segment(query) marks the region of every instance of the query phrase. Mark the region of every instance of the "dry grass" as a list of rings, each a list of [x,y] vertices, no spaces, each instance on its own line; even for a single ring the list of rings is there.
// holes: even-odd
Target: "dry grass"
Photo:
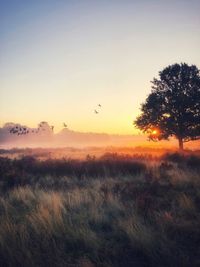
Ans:
[[[193,161],[188,157],[172,159],[169,156],[149,162],[144,158],[140,160],[131,158],[110,159],[107,154],[107,159],[99,162],[88,161],[82,162],[53,162],[53,166],[48,170],[49,162],[40,162],[28,159],[14,161],[5,159],[0,160],[1,167],[5,171],[0,173],[0,266],[10,267],[41,266],[75,266],[79,267],[146,266],[154,267],[167,266],[198,266],[200,249],[199,229],[200,219],[200,171],[197,157]],[[79,169],[71,173],[71,166]]]

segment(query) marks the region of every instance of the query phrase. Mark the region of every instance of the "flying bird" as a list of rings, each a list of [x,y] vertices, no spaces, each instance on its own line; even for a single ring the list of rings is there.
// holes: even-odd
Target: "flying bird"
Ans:
[[[67,124],[65,123],[63,123],[63,125],[66,129],[67,128]]]
[[[101,108],[103,106],[100,104],[97,105]]]
[[[94,112],[96,114],[100,113],[95,109]]]

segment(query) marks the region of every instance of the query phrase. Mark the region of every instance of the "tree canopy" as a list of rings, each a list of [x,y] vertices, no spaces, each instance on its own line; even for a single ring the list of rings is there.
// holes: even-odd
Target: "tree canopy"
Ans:
[[[152,89],[144,104],[141,105],[141,115],[138,116],[134,123],[139,129],[148,134],[150,139],[157,140],[167,139],[172,136],[178,139],[179,143],[179,148],[183,150],[183,142],[200,139],[200,72],[194,64],[190,66],[185,63],[174,64],[167,67],[159,72],[159,79],[154,78],[152,82]]]

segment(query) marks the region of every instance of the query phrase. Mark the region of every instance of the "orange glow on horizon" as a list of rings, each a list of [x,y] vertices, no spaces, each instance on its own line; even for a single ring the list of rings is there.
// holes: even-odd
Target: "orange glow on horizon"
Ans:
[[[153,135],[157,135],[158,133],[158,131],[157,130],[153,130],[152,133]]]
[[[155,129],[150,129],[148,133],[149,133],[149,137],[155,140],[158,139],[158,138],[160,134],[160,129],[158,128],[153,128]]]

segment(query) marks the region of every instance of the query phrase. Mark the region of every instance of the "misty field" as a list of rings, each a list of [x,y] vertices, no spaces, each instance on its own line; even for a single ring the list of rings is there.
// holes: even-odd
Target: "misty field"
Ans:
[[[50,159],[40,160],[32,155],[16,159],[5,157],[0,157],[0,266],[4,267],[11,266],[21,267],[30,266],[53,266],[86,267],[99,266],[103,267],[134,266],[148,267],[181,266],[200,266],[200,153],[182,155],[175,153],[161,156],[141,155],[121,155],[113,153],[108,153],[98,158],[87,156],[86,160],[70,159]]]

